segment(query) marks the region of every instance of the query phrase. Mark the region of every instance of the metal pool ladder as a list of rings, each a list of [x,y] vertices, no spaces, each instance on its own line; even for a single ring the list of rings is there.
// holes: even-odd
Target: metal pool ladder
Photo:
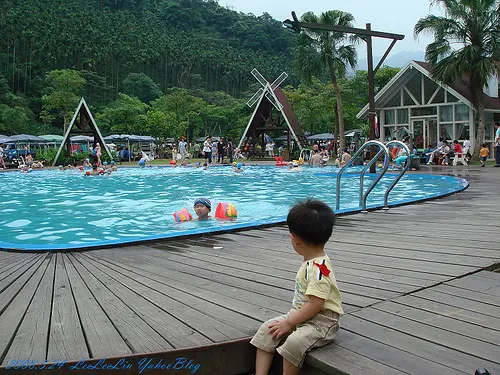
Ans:
[[[379,150],[363,168],[360,174],[359,205],[363,210],[360,212],[367,213],[366,204],[368,196],[376,186],[388,170],[390,158],[389,150],[387,146],[392,145],[399,145],[405,150],[407,157],[405,165],[396,178],[387,189],[384,195],[384,209],[389,209],[388,204],[388,195],[410,167],[411,161],[411,156],[409,148],[403,142],[394,140],[385,144],[379,141],[371,140],[363,144],[360,148],[339,172],[337,176],[336,195],[336,210],[340,210],[340,197],[341,187],[340,183],[342,175],[354,162],[363,152],[368,146],[378,146]],[[384,157],[384,162],[382,170],[369,188],[364,193],[364,178],[367,171],[378,159],[383,153]]]

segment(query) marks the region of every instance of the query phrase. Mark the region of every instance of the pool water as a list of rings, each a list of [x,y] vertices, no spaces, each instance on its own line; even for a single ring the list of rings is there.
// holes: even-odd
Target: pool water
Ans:
[[[214,167],[209,169],[156,167],[146,168],[122,168],[110,175],[100,176],[84,176],[80,171],[41,170],[26,174],[18,172],[0,174],[2,185],[0,196],[0,248],[32,250],[46,249],[50,250],[82,248],[116,244],[259,225],[284,221],[290,207],[298,200],[313,196],[326,202],[334,209],[335,203],[337,167],[316,168],[305,167],[292,171],[282,167],[268,166],[254,167],[245,167],[244,173],[234,173],[230,167]],[[390,195],[389,202],[393,205],[415,200],[421,200],[462,190],[467,187],[467,181],[459,178],[416,174],[404,176]],[[194,216],[193,203],[194,199],[203,196],[212,200],[212,216],[218,202],[231,202],[238,208],[237,220],[212,220],[175,223],[172,214],[185,206]],[[359,210],[359,174],[349,173],[342,176],[341,197],[341,211]],[[382,206],[385,189],[397,175],[388,173],[369,196],[368,207]],[[365,190],[370,184],[373,177],[366,177]]]

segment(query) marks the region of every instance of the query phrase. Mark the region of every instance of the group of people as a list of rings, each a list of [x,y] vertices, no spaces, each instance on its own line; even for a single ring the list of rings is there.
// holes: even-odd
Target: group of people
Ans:
[[[202,155],[206,160],[206,164],[211,164],[215,160],[215,156],[217,156],[217,163],[223,163],[226,156],[228,159],[229,163],[233,163],[234,155],[234,147],[232,142],[230,138],[227,138],[227,143],[223,137],[219,138],[218,142],[213,142],[211,136],[207,136],[204,142],[203,147],[201,151]]]
[[[426,154],[427,158],[428,156],[427,163],[428,165],[432,164],[436,164],[449,165],[450,157],[454,157],[456,155],[461,155],[464,151],[458,140],[454,140],[452,144],[453,149],[451,149],[447,141],[441,137],[436,149],[432,149],[432,145],[429,145]],[[470,141],[466,140],[464,143],[465,153],[470,149],[471,145]]]

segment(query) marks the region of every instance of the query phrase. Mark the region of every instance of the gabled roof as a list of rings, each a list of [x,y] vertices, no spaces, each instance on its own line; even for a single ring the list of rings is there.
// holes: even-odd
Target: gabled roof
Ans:
[[[67,129],[60,147],[53,162],[52,167],[56,164],[59,156],[65,146],[70,140],[70,134],[74,126],[75,126],[79,129],[75,132],[78,133],[78,130],[83,131],[85,126],[87,124],[94,133],[94,141],[98,141],[107,154],[112,160],[112,156],[100,131],[83,97],[82,97],[75,112],[71,121]],[[80,113],[80,122],[75,121]],[[83,123],[82,117],[86,119],[86,124]]]
[[[430,79],[438,85],[455,96],[466,105],[473,109],[473,106],[470,92],[464,83],[458,80],[451,85],[447,85],[432,78],[430,65],[424,62],[416,61],[412,60],[404,67],[379,91],[375,97],[375,104],[376,108],[378,103],[389,95],[393,96],[394,92],[393,89],[405,82],[408,76],[412,74],[412,70],[414,69]],[[493,98],[483,93],[484,97],[485,109],[493,110],[497,111],[500,110],[500,98]],[[357,114],[357,118],[367,117],[368,112],[368,104]]]

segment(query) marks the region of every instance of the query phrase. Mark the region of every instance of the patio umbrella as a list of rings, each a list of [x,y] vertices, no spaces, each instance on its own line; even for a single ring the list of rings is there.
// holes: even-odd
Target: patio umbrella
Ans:
[[[288,139],[286,135],[282,135],[284,136],[281,136],[274,138],[274,141],[286,141]]]
[[[18,135],[10,136],[11,140],[15,142],[34,143],[46,143],[47,141],[43,138],[37,136],[26,134],[22,134]]]
[[[94,138],[89,136],[79,135],[81,136],[76,136],[70,137],[70,139],[71,143],[84,144],[86,144],[87,150],[87,151],[90,150],[90,142],[93,142]]]
[[[54,145],[61,144],[64,138],[63,136],[57,135],[40,135],[40,138],[42,138],[46,140],[46,141],[50,143],[54,143]]]
[[[204,137],[199,137],[194,140],[197,142],[204,142],[206,140],[206,136]],[[218,136],[211,136],[213,142],[214,141],[218,141],[220,137]]]
[[[345,132],[345,137],[353,137],[357,132],[359,135],[360,131],[361,130],[356,129],[352,130]]]
[[[76,136],[70,137],[70,141],[74,143],[84,143],[93,142],[94,138],[93,137],[80,135],[81,136]]]
[[[319,141],[324,140],[332,140],[334,139],[334,135],[330,133],[321,133],[319,134],[318,134],[307,137],[308,140],[315,140]]]
[[[5,135],[0,135],[0,144],[12,142],[14,141],[9,137]]]

